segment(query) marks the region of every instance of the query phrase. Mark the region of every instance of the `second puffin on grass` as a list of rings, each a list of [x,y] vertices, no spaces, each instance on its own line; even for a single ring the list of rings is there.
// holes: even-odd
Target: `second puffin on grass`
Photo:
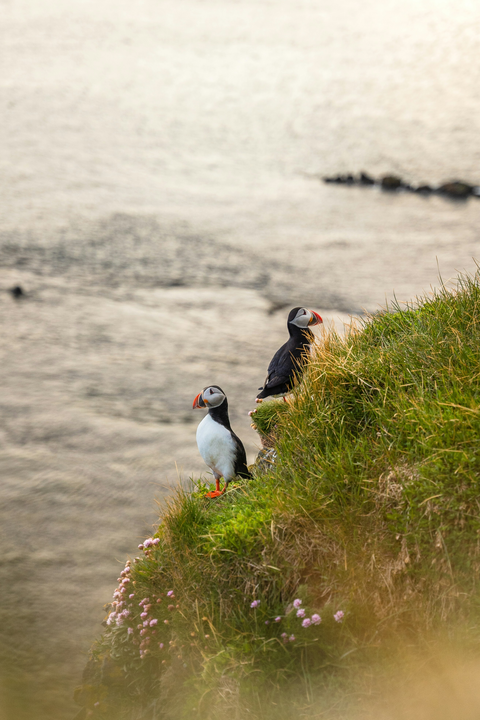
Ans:
[[[213,472],[216,483],[216,490],[206,494],[206,497],[214,498],[223,494],[231,480],[235,477],[251,478],[246,461],[246,452],[241,441],[231,428],[228,412],[228,402],[225,394],[220,387],[213,385],[207,387],[195,397],[192,408],[208,408],[208,413],[200,423],[197,429],[196,437],[199,450],[205,462]],[[224,488],[220,491],[220,480],[223,476],[225,483]]]
[[[317,312],[300,307],[295,307],[290,311],[287,321],[287,327],[290,335],[289,339],[274,355],[269,365],[267,377],[263,386],[257,396],[256,402],[261,402],[269,396],[284,395],[292,390],[296,380],[301,376],[305,362],[305,355],[314,337],[309,327],[324,322]]]

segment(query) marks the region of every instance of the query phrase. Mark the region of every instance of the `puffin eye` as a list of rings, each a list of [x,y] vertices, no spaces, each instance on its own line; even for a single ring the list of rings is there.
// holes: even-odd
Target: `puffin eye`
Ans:
[[[214,392],[212,388],[210,388],[210,395],[214,394]]]

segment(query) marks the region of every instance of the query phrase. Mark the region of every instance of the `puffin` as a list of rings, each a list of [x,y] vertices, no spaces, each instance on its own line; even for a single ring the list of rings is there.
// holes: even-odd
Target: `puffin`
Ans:
[[[230,481],[235,477],[252,478],[246,463],[246,454],[245,449],[241,441],[231,428],[228,412],[228,402],[225,394],[219,386],[213,385],[207,387],[196,396],[193,402],[193,408],[208,408],[208,412],[198,426],[196,436],[197,443],[201,456],[212,471],[216,482],[216,490],[206,494],[206,497],[213,498],[221,495],[225,492]],[[220,480],[223,476],[225,483],[224,487],[220,491]]]
[[[292,389],[294,382],[303,372],[304,355],[314,337],[309,327],[324,322],[317,312],[300,307],[295,307],[289,313],[287,323],[290,338],[274,355],[269,365],[264,386],[260,388],[256,401],[261,403],[264,398],[274,395],[284,395]]]

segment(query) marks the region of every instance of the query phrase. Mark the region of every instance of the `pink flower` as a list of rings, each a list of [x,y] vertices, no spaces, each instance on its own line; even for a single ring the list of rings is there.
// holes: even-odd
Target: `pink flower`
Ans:
[[[255,609],[260,605],[260,601],[259,600],[255,600],[251,603],[250,607],[254,609]]]
[[[142,543],[138,545],[138,549],[142,549],[142,550],[144,549],[144,545]]]
[[[276,624],[277,623],[281,621],[281,617],[279,616],[278,615],[275,619]]]
[[[312,619],[313,624],[318,625],[321,623],[321,617],[317,614],[313,614],[311,619]]]
[[[267,620],[265,621],[265,625],[267,625],[271,623],[269,622],[271,621]]]
[[[290,642],[294,642],[296,639],[294,635],[292,634],[289,638],[289,640]]]
[[[133,633],[134,632],[133,628],[129,627],[127,631],[128,636],[129,635]]]
[[[164,624],[169,624],[169,621],[168,620],[164,620]]]
[[[154,545],[158,545],[160,542],[160,538],[156,538],[154,539],[152,544]]]
[[[312,622],[310,618],[305,618],[302,622],[302,627],[307,628],[312,624]]]
[[[134,593],[133,593],[129,595],[129,599],[135,598],[134,597]]]
[[[162,649],[163,649],[164,645],[163,643],[159,643],[159,648]]]
[[[285,632],[284,631],[281,635],[282,638],[286,638],[287,637],[287,633]]]
[[[149,624],[149,620],[147,619],[143,621],[143,627],[147,627]]]
[[[145,634],[149,631],[148,630],[147,628],[142,628],[142,630],[140,630],[140,635],[142,636],[147,635]]]
[[[153,539],[151,538],[149,538],[145,540],[143,544],[144,548],[147,548],[153,545]]]
[[[341,611],[337,611],[334,615],[334,618],[336,622],[342,622],[342,621],[344,617],[344,612],[340,610]]]
[[[171,590],[167,592],[167,597],[174,597],[174,593],[173,590]]]
[[[140,615],[141,618],[144,619],[148,616],[148,613],[144,611]]]
[[[157,625],[158,621],[157,619],[153,619],[149,621],[151,622],[149,623],[152,628],[154,626]]]
[[[296,616],[300,618],[304,618],[306,613],[304,609],[299,609],[296,614]]]
[[[302,604],[302,603],[301,599],[295,599],[293,602],[293,606],[298,609]]]

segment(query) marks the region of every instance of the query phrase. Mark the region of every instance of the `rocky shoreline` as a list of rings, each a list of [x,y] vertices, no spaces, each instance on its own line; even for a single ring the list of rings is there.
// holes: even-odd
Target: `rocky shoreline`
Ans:
[[[352,186],[356,186],[371,187],[375,186],[380,187],[381,190],[389,192],[406,191],[415,193],[426,196],[433,194],[439,195],[454,200],[465,200],[471,197],[475,197],[480,198],[480,186],[471,184],[460,180],[454,180],[446,182],[438,186],[427,184],[412,185],[398,176],[390,174],[377,179],[362,171],[358,175],[350,174],[342,174],[334,176],[330,176],[322,178],[325,183]]]

